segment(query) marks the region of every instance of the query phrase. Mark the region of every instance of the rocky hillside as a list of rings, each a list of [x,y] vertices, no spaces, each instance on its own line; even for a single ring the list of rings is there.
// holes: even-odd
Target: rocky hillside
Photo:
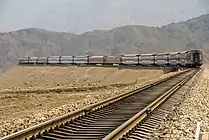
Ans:
[[[0,33],[0,67],[2,71],[7,69],[14,65],[18,62],[18,58],[22,56],[39,56],[62,55],[81,55],[85,54],[94,55],[115,54],[130,53],[141,53],[174,51],[178,51],[192,49],[200,49],[204,51],[206,60],[207,62],[209,59],[209,15],[205,15],[200,17],[189,20],[185,22],[175,23],[160,27],[132,26],[127,26],[115,28],[111,30],[98,30],[77,35],[69,33],[60,33],[38,29],[24,29],[17,31],[6,33]]]

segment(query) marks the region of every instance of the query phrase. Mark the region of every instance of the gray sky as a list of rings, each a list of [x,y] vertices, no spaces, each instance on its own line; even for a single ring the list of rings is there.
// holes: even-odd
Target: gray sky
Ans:
[[[95,29],[109,29],[114,27],[119,26],[130,24],[144,25],[155,26],[159,26],[174,22],[182,21],[190,19],[190,18],[199,16],[203,14],[209,13],[209,0],[0,0],[0,32],[15,30],[25,28],[34,28],[32,27],[47,29],[57,31],[62,31],[75,33],[79,33],[84,32]]]

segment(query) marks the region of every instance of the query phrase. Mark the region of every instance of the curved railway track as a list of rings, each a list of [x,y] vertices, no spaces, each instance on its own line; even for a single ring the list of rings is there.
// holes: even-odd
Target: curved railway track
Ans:
[[[51,140],[64,139],[118,139],[123,137],[125,133],[130,133],[130,129],[133,133],[132,128],[135,128],[135,124],[139,123],[144,119],[148,117],[151,113],[163,103],[185,83],[198,71],[196,70],[186,70],[176,75],[165,79],[164,79],[143,87],[134,91],[120,95],[104,101],[79,110],[69,114],[64,115],[54,119],[35,126],[18,132],[5,137],[1,140],[18,139],[47,139]]]

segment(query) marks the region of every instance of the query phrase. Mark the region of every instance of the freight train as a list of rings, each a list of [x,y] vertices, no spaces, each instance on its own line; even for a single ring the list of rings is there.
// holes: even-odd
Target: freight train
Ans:
[[[22,65],[24,64],[29,65],[27,64],[37,65],[41,64],[42,65],[94,65],[98,65],[96,64],[103,65],[130,65],[151,66],[161,66],[182,67],[198,67],[202,65],[203,63],[203,55],[201,51],[199,50],[190,50],[188,51],[174,52],[168,53],[164,53],[144,54],[128,54],[112,56],[59,56],[39,57],[24,57],[19,59],[19,64]]]

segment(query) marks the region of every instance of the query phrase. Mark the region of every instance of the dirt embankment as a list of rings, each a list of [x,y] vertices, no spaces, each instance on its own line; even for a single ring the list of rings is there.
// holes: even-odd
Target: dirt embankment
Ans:
[[[143,81],[147,80],[151,78],[157,77],[163,74],[161,70],[156,70],[140,69],[142,70],[134,69],[125,69],[113,68],[91,67],[78,67],[74,66],[70,67],[22,67],[16,66],[4,74],[0,76],[0,90],[7,89],[13,90],[26,89],[39,89],[60,88],[79,87],[100,86],[120,84],[128,84],[136,82]]]

